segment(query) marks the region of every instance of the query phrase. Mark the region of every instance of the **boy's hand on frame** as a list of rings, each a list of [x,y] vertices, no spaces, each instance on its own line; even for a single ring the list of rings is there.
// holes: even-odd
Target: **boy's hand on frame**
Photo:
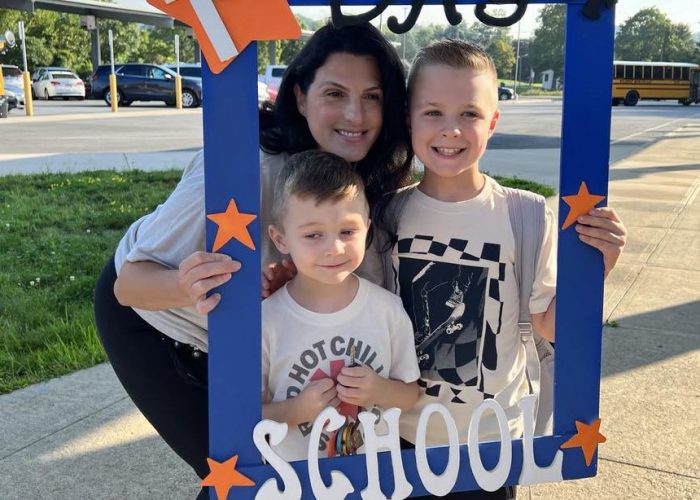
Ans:
[[[337,378],[338,383],[337,388],[338,396],[339,400],[345,403],[367,408],[372,406],[382,399],[382,388],[386,379],[380,376],[368,366],[362,364],[361,366],[347,367],[343,368]]]
[[[296,276],[297,271],[296,267],[292,261],[285,259],[280,262],[271,263],[263,272],[262,281],[262,298],[265,299],[279,289]]]
[[[593,208],[587,215],[583,215],[578,218],[575,228],[579,235],[580,240],[589,245],[599,250],[603,254],[605,271],[604,275],[606,278],[617,262],[621,254],[626,242],[627,231],[624,225],[614,209],[607,207]]]

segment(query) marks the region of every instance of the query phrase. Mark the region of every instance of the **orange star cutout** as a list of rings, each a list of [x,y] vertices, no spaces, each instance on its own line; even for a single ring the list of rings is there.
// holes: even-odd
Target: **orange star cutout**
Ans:
[[[567,448],[580,447],[584,455],[586,465],[590,466],[593,456],[598,444],[606,442],[606,437],[602,435],[599,431],[601,419],[596,419],[592,424],[588,425],[580,421],[576,421],[577,433],[567,441],[561,445],[561,448]]]
[[[578,217],[588,212],[593,208],[606,197],[604,196],[590,194],[585,182],[582,182],[576,195],[563,196],[562,199],[570,208],[570,210],[564,223],[563,222],[562,230],[566,229],[574,223]]]
[[[251,479],[236,470],[235,469],[238,458],[238,454],[221,463],[208,457],[207,460],[211,472],[200,482],[201,486],[214,486],[218,500],[226,500],[231,487],[236,486],[253,486],[256,484]]]
[[[200,0],[197,5],[201,8],[205,3],[215,10],[239,53],[253,40],[299,39],[301,35],[301,30],[286,0]],[[191,27],[212,72],[218,75],[233,59],[233,57],[221,61],[210,35],[215,38],[222,35],[215,26],[205,26],[190,0],[147,0],[149,4]]]
[[[249,248],[255,251],[255,245],[247,228],[250,223],[257,218],[257,215],[239,212],[234,199],[232,197],[225,212],[207,215],[208,219],[219,225],[212,250],[215,252],[221,248],[232,238],[234,238]]]

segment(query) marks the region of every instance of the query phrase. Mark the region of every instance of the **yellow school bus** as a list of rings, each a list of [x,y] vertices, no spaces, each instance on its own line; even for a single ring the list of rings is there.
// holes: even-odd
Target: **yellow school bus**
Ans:
[[[641,100],[675,100],[684,105],[700,102],[699,82],[700,78],[700,65],[688,63],[668,62],[614,61],[613,74],[612,104],[617,105],[623,102],[625,106],[634,106]]]

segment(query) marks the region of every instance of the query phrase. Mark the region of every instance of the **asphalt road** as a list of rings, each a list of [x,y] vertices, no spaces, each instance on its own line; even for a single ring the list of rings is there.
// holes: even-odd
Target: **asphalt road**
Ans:
[[[146,152],[195,150],[202,147],[202,108],[180,111],[161,102],[134,103],[129,107],[123,107],[115,114],[103,101],[92,100],[78,101],[34,101],[34,117],[26,117],[23,110],[13,110],[6,119],[0,121],[0,154],[65,154],[119,152]]]
[[[88,100],[84,101],[35,101],[35,117],[27,118],[21,110],[13,110],[7,119],[0,120],[0,157],[37,154],[133,153],[194,151],[202,146],[202,109],[178,111],[159,102],[149,103],[135,103],[113,115],[103,101]],[[501,119],[481,166],[489,172],[506,175],[516,175],[557,186],[558,182],[558,165],[561,123],[561,100],[523,99],[517,102],[507,101],[501,103]],[[700,116],[700,106],[683,107],[675,103],[644,102],[635,107],[615,107],[612,114],[611,163],[618,161],[649,145],[667,133]]]

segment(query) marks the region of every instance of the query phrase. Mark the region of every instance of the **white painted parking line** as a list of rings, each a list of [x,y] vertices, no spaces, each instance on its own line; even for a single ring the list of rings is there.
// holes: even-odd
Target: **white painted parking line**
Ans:
[[[610,142],[611,146],[612,145],[619,143],[649,132],[662,128],[666,127],[674,123],[681,121],[692,119],[700,116],[700,112],[695,114],[675,119],[647,129],[643,130],[619,139]]]

